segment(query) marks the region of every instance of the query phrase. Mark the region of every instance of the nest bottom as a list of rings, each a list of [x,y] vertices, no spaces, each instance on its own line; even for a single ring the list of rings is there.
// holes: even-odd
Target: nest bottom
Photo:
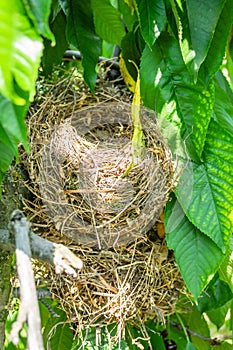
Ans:
[[[84,267],[75,280],[70,277],[56,275],[53,269],[49,268],[46,279],[46,285],[48,285],[51,291],[60,302],[62,307],[66,312],[71,322],[78,324],[78,332],[90,326],[117,324],[119,328],[124,328],[126,322],[143,324],[149,317],[163,322],[164,317],[174,312],[175,305],[179,297],[184,285],[177,266],[172,255],[162,241],[158,240],[153,243],[146,238],[137,241],[126,248],[119,250],[107,250],[97,251],[90,249],[86,250],[70,245],[69,248],[75,252],[83,261]],[[42,275],[45,277],[44,270]]]

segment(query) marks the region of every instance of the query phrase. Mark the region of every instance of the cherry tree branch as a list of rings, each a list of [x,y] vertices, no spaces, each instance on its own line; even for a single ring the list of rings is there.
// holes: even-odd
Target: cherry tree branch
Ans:
[[[36,288],[31,260],[31,251],[29,235],[30,230],[30,226],[22,212],[20,210],[16,210],[12,213],[9,225],[10,231],[15,235],[16,253],[16,260],[17,272],[20,284],[20,305],[17,319],[13,324],[9,339],[14,343],[12,344],[17,345],[19,341],[19,333],[23,326],[24,321],[28,323],[28,349],[30,350],[35,349],[42,350],[44,349],[41,331],[41,325],[39,307],[36,292]]]
[[[32,230],[30,224],[27,220],[22,211],[16,209],[11,215],[9,226],[9,230],[0,230],[0,247],[5,250],[16,251],[16,260],[17,272],[20,284],[20,306],[16,322],[13,324],[10,336],[10,340],[16,345],[19,343],[19,333],[25,321],[28,325],[28,350],[34,349],[43,350],[43,342],[41,333],[41,329],[39,309],[33,272],[31,261],[31,257],[38,259],[51,264],[55,266],[56,273],[60,273],[64,272],[77,277],[76,269],[81,269],[83,265],[82,260],[75,256],[65,245],[53,243],[36,235]]]
[[[77,269],[81,269],[83,265],[82,260],[74,254],[64,245],[51,242],[45,239],[40,237],[31,230],[29,235],[31,250],[32,258],[48,263],[54,266],[57,273],[61,273],[64,272],[68,274],[73,275],[73,277],[77,277]],[[15,251],[15,242],[13,238],[10,234],[9,230],[4,229],[0,229],[0,247],[2,250]]]

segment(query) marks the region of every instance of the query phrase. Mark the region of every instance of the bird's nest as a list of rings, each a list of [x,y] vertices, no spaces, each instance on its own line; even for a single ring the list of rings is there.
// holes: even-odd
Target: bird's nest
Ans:
[[[162,317],[173,312],[175,304],[183,288],[183,283],[172,254],[168,250],[165,243],[155,233],[158,220],[173,185],[173,164],[170,151],[161,133],[154,113],[141,107],[141,120],[146,146],[143,158],[126,174],[128,168],[132,161],[132,148],[131,143],[133,132],[130,97],[128,92],[113,86],[104,80],[98,82],[95,98],[88,92],[81,78],[76,71],[69,75],[49,84],[39,82],[38,94],[29,112],[28,121],[31,149],[31,155],[22,154],[21,161],[28,170],[30,181],[26,184],[31,190],[34,196],[34,201],[24,200],[25,208],[39,233],[52,241],[66,243],[73,252],[80,256],[84,263],[84,267],[76,280],[66,277],[57,276],[52,268],[38,267],[52,292],[60,299],[62,305],[73,321],[77,321],[80,326],[91,324],[116,322],[122,326],[128,320],[144,321],[148,317]]]

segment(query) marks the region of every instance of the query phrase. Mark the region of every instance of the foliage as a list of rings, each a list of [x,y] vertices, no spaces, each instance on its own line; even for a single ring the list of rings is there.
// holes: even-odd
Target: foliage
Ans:
[[[28,152],[27,132],[24,121],[28,106],[35,93],[35,85],[41,58],[44,75],[50,73],[54,63],[58,64],[67,48],[80,50],[85,79],[93,94],[97,77],[96,64],[103,48],[108,44],[116,44],[120,46],[122,59],[132,79],[137,80],[137,67],[140,73],[141,95],[144,105],[155,110],[158,114],[162,130],[181,169],[181,174],[178,184],[165,209],[165,225],[168,247],[173,250],[182,275],[197,303],[202,292],[214,276],[219,282],[214,279],[208,288],[212,301],[204,305],[204,298],[195,312],[195,317],[204,310],[215,320],[214,309],[223,307],[211,288],[225,289],[229,286],[224,304],[232,302],[232,239],[233,207],[233,83],[232,52],[233,44],[232,35],[233,9],[231,0],[155,0],[89,0],[83,1],[71,0],[47,1],[41,0],[36,3],[32,0],[14,0],[10,2],[2,2],[0,6],[0,28],[2,34],[0,40],[0,111],[0,180],[1,182],[13,158],[17,156],[17,146],[20,141]],[[186,339],[185,349],[202,348]],[[211,304],[211,309],[205,309]]]

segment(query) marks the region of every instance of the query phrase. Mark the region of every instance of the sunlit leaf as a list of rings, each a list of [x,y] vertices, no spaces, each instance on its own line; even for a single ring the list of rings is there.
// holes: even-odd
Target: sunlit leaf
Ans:
[[[186,6],[186,2],[171,0],[170,3],[175,22],[176,22],[177,30],[177,38],[178,38],[181,51],[183,59],[187,67],[189,67],[189,71],[193,71],[193,60],[195,56],[195,53],[191,46],[191,40],[188,22],[187,10]]]
[[[141,85],[142,97],[145,105],[151,108],[155,108],[157,112],[161,112],[161,107],[166,103],[173,101],[176,103],[176,109],[182,123],[181,134],[186,144],[187,150],[192,159],[197,161],[201,158],[206,138],[206,134],[212,113],[214,96],[214,88],[212,80],[206,85],[200,80],[195,84],[183,60],[178,41],[174,40],[171,36],[163,33],[157,40],[151,50],[147,46],[142,54],[141,65]]]
[[[225,87],[222,83],[224,78],[224,77],[218,75],[215,84],[215,95],[214,112],[214,116],[216,120],[222,128],[223,128],[231,135],[233,135],[233,103],[232,99],[233,95],[231,91],[227,91]]]
[[[195,298],[199,296],[201,292],[215,273],[223,259],[223,254],[216,244],[207,236],[203,234],[189,221],[177,200],[173,197],[172,201],[169,201],[165,210],[165,228],[168,247],[174,250],[176,260],[180,269],[182,275],[187,286]]]
[[[3,1],[0,10],[0,30],[1,34],[0,43],[0,73],[1,77],[0,82],[0,92],[5,96],[13,101],[14,104],[23,105],[27,102],[15,91],[14,80],[21,89],[29,92],[31,100],[33,98],[35,91],[35,82],[38,72],[38,68],[42,51],[42,40],[34,28],[32,27],[20,0],[15,0],[12,2]]]
[[[156,1],[152,0],[136,0],[136,7],[140,24],[142,35],[145,41],[149,47],[153,46],[156,39],[160,34],[164,27],[166,22],[166,13],[164,3],[164,1],[160,0]]]
[[[177,188],[176,192],[180,202],[186,214],[191,222],[207,235],[224,251],[228,244],[232,231],[232,218],[231,216],[233,204],[233,141],[232,137],[221,128],[219,124],[212,120],[208,132],[203,157],[205,163],[199,164],[192,162],[184,170]]]

